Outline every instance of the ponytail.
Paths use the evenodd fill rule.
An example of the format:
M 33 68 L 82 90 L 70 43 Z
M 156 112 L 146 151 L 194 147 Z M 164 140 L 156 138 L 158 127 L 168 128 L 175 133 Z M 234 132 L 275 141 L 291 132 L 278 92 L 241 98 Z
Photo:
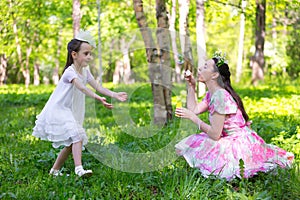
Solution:
M 67 68 L 72 65 L 74 61 L 72 55 L 73 50 L 75 52 L 79 52 L 81 44 L 82 44 L 82 41 L 75 39 L 73 39 L 68 43 L 67 48 L 68 51 L 66 64 L 64 68 L 63 73 L 64 73 Z

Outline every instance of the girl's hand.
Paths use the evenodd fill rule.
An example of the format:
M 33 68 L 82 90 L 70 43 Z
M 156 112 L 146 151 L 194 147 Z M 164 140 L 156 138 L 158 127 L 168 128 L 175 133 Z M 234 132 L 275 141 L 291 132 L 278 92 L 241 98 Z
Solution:
M 114 94 L 113 97 L 118 100 L 123 102 L 124 101 L 128 100 L 127 99 L 127 93 L 125 92 L 118 92 Z
M 106 98 L 105 97 L 101 97 L 97 100 L 100 101 L 106 108 L 111 109 L 113 108 L 113 105 L 109 103 L 106 102 Z

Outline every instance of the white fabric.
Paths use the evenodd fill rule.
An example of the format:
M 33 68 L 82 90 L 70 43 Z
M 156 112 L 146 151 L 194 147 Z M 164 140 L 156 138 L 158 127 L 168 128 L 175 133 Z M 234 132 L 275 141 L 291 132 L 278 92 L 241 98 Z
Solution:
M 38 116 L 33 129 L 33 136 L 46 140 L 53 142 L 53 147 L 57 148 L 62 145 L 63 146 L 69 146 L 73 143 L 83 141 L 83 145 L 87 144 L 87 137 L 84 129 L 83 128 L 83 124 L 85 109 L 85 94 L 80 91 L 72 84 L 72 80 L 76 78 L 86 85 L 93 76 L 91 74 L 88 67 L 84 68 L 82 74 L 77 74 L 73 65 L 72 65 L 66 69 L 61 78 L 56 88 L 50 97 L 44 108 Z

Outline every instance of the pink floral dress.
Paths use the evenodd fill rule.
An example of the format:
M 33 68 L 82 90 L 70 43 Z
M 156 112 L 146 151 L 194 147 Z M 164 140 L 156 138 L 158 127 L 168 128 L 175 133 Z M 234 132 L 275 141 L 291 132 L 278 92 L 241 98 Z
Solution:
M 224 125 L 220 139 L 217 141 L 210 139 L 206 133 L 194 134 L 180 141 L 175 147 L 178 154 L 183 156 L 191 167 L 199 168 L 203 176 L 206 177 L 213 175 L 230 180 L 236 177 L 242 178 L 240 172 L 244 171 L 243 177 L 248 178 L 260 172 L 267 172 L 279 166 L 283 168 L 290 167 L 294 158 L 293 154 L 271 144 L 266 144 L 260 136 L 250 128 L 250 123 L 246 122 L 245 121 L 242 114 L 232 96 L 225 89 L 219 89 L 212 95 L 208 92 L 203 100 L 208 106 L 209 120 L 214 112 L 226 115 Z M 240 166 L 241 159 L 243 162 L 243 168 L 240 170 Z

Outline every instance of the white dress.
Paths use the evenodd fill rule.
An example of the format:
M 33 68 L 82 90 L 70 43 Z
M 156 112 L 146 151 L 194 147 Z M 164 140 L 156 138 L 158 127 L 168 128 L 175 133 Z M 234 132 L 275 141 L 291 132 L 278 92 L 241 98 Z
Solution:
M 83 128 L 83 123 L 85 111 L 85 94 L 77 89 L 71 82 L 75 78 L 81 81 L 84 85 L 91 80 L 92 76 L 88 68 L 89 67 L 83 68 L 82 75 L 77 73 L 73 65 L 72 65 L 66 69 L 61 78 L 56 88 L 50 97 L 45 106 L 41 112 L 37 117 L 33 131 L 33 136 L 46 140 L 53 142 L 53 147 L 57 148 L 60 146 L 69 146 L 73 143 L 83 141 L 83 145 L 87 144 L 87 136 L 85 131 Z

